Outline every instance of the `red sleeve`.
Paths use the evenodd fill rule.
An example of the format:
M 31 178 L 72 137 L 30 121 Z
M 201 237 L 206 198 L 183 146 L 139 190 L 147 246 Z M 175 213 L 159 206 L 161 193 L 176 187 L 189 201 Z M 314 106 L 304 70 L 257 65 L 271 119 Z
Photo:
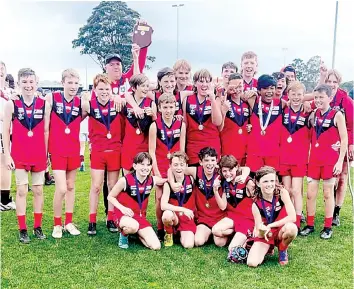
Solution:
M 139 57 L 138 62 L 139 60 L 139 68 L 141 73 L 142 73 L 145 66 L 146 61 L 147 53 L 148 48 L 147 47 L 140 49 Z M 127 79 L 126 78 L 129 80 L 133 75 L 134 69 L 134 63 L 133 63 L 127 72 L 123 74 L 123 79 Z
M 354 143 L 353 136 L 354 130 L 353 132 L 353 127 L 354 107 L 354 102 L 347 94 L 343 99 L 342 106 L 344 110 L 345 114 L 347 130 L 348 134 L 348 143 L 349 145 L 353 145 Z

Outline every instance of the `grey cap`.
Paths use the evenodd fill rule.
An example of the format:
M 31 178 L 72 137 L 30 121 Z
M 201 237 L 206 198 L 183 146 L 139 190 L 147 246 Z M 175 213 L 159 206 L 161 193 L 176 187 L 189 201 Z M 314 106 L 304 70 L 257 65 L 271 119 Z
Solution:
M 117 53 L 111 53 L 113 54 L 108 54 L 105 59 L 105 64 L 107 64 L 113 59 L 118 59 L 121 63 L 122 61 L 121 56 Z

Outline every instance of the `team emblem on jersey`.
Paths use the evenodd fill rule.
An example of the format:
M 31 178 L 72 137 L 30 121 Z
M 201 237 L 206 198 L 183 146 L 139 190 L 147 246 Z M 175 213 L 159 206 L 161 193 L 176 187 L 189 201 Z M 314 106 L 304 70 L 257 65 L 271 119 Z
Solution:
M 17 117 L 19 121 L 20 119 L 20 121 L 24 119 L 24 112 L 20 112 L 20 108 L 18 111 L 18 117 Z
M 190 108 L 190 115 L 195 115 L 195 113 L 196 105 L 192 105 L 191 103 Z
M 201 179 L 199 179 L 198 185 L 199 189 L 204 189 L 204 181 Z
M 94 111 L 96 120 L 97 119 L 101 118 L 101 116 L 100 112 L 98 108 L 94 109 Z
M 119 92 L 118 87 L 114 87 L 112 90 L 113 94 L 118 94 L 118 90 Z

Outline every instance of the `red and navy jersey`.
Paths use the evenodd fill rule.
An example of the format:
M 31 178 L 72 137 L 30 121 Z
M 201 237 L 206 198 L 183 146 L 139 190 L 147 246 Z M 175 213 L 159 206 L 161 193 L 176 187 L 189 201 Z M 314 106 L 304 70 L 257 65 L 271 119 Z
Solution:
M 286 107 L 283 111 L 282 121 L 280 146 L 280 164 L 299 165 L 308 163 L 309 151 L 311 139 L 310 128 L 309 121 L 310 113 L 303 112 L 302 109 L 298 112 L 294 112 L 292 108 Z M 289 123 L 289 116 L 290 120 L 291 123 Z
M 219 176 L 216 170 L 213 176 L 211 179 L 207 179 L 204 173 L 203 167 L 198 165 L 197 172 L 195 182 L 195 187 L 194 187 L 196 198 L 196 205 L 198 218 L 212 218 L 217 220 L 221 219 L 227 214 L 221 210 L 218 205 L 215 198 L 213 188 L 213 180 L 219 177 Z M 221 197 L 221 192 L 219 192 L 219 193 Z M 203 182 L 205 178 L 205 183 Z
M 228 99 L 231 103 L 231 106 L 229 110 L 226 114 L 224 122 L 224 126 L 220 134 L 221 142 L 221 155 L 233 155 L 237 159 L 241 159 L 245 157 L 246 153 L 247 146 L 248 134 L 246 126 L 247 126 L 250 115 L 250 108 L 248 104 L 242 101 L 238 104 L 233 101 L 229 95 Z
M 148 151 L 148 138 L 149 130 L 150 126 L 153 121 L 152 116 L 148 116 L 145 114 L 143 120 L 136 117 L 133 111 L 133 107 L 128 103 L 127 103 L 123 110 L 124 119 L 125 123 L 125 133 L 123 141 L 123 146 L 126 146 L 128 150 L 132 151 L 133 150 L 137 152 Z M 148 98 L 144 98 L 139 105 L 142 109 L 149 107 L 152 108 L 152 100 Z M 139 130 L 139 134 L 135 133 Z
M 221 183 L 220 191 L 226 194 L 227 206 L 226 210 L 228 215 L 238 216 L 244 218 L 248 219 L 253 220 L 252 208 L 253 200 L 252 198 L 247 196 L 246 187 L 247 183 L 252 180 L 248 177 L 244 184 L 237 183 L 233 184 L 224 180 Z
M 133 210 L 134 214 L 138 215 L 141 213 L 145 218 L 148 205 L 148 201 L 152 190 L 154 186 L 153 177 L 149 176 L 142 184 L 137 179 L 137 183 L 135 180 L 135 173 L 130 173 L 124 177 L 126 181 L 126 186 L 125 190 L 118 194 L 117 198 L 118 202 L 124 206 Z M 137 194 L 139 194 L 142 207 L 140 209 L 139 205 L 139 199 Z M 145 194 L 143 193 L 145 188 Z
M 313 165 L 323 166 L 328 165 L 335 165 L 338 160 L 339 156 L 339 151 L 333 150 L 332 145 L 340 143 L 340 138 L 339 134 L 338 129 L 334 123 L 335 116 L 338 112 L 335 110 L 330 108 L 327 114 L 321 114 L 320 110 L 316 110 L 314 118 L 314 126 L 312 129 L 312 135 L 310 155 L 309 163 Z M 317 130 L 318 136 L 316 133 Z
M 172 123 L 169 128 L 165 123 L 165 127 L 163 121 L 161 114 L 159 114 L 155 122 L 157 130 L 156 141 L 156 148 L 155 153 L 158 167 L 161 174 L 166 175 L 169 167 L 169 161 L 166 154 L 175 152 L 180 150 L 180 140 L 182 124 L 182 121 L 174 118 Z
M 255 203 L 259 211 L 262 218 L 262 221 L 264 225 L 268 225 L 269 224 L 267 218 L 271 219 L 270 223 L 273 223 L 282 219 L 288 216 L 287 212 L 286 211 L 285 205 L 282 200 L 279 194 L 275 197 L 275 202 L 274 200 L 275 206 L 272 220 L 271 214 L 273 205 L 273 201 L 268 201 L 264 199 L 257 199 Z M 263 205 L 262 203 L 263 200 Z
M 96 100 L 90 101 L 89 126 L 89 133 L 92 152 L 93 151 L 120 150 L 122 143 L 122 132 L 123 128 L 122 115 L 116 111 L 113 100 L 111 100 L 104 105 L 100 104 L 97 98 Z M 108 125 L 109 118 L 110 116 L 110 130 L 107 129 L 106 124 Z M 111 139 L 107 138 L 107 133 L 111 133 Z M 110 111 L 108 111 L 110 107 Z
M 36 166 L 38 170 L 45 170 L 47 158 L 44 133 L 45 126 L 44 122 L 45 112 L 45 100 L 35 97 L 33 103 L 29 106 L 23 106 L 21 100 L 13 100 L 14 110 L 12 121 L 12 140 L 11 155 L 16 166 L 17 165 Z M 30 130 L 26 121 L 24 114 L 26 113 L 29 119 L 32 115 L 32 110 L 34 115 L 31 130 L 33 134 L 31 137 L 27 134 Z
M 186 137 L 187 143 L 186 148 L 186 152 L 189 158 L 189 163 L 191 164 L 198 163 L 198 152 L 203 148 L 208 146 L 214 148 L 217 152 L 220 156 L 220 138 L 218 128 L 212 123 L 212 119 L 211 115 L 212 113 L 211 102 L 209 99 L 205 99 L 203 103 L 199 103 L 196 93 L 187 97 L 186 102 L 186 106 L 187 130 Z M 202 131 L 198 128 L 200 124 L 204 125 Z
M 339 88 L 338 88 L 337 92 L 330 104 L 331 107 L 336 110 L 340 110 L 345 116 L 348 135 L 348 144 L 351 145 L 354 143 L 354 131 L 353 133 L 354 127 L 353 129 L 354 123 L 354 101 L 348 96 L 347 92 Z
M 170 193 L 169 202 L 170 204 L 175 206 L 179 206 L 190 209 L 190 210 L 195 211 L 196 208 L 195 199 L 193 188 L 193 178 L 190 176 L 185 176 L 182 185 L 181 190 L 178 192 L 174 192 L 170 185 Z
M 48 149 L 51 154 L 67 157 L 79 156 L 80 152 L 80 140 L 79 142 L 80 125 L 82 118 L 81 100 L 79 96 L 75 96 L 69 103 L 65 98 L 62 92 L 59 91 L 52 94 L 52 107 L 50 124 L 49 137 Z M 66 128 L 70 129 L 70 133 L 65 133 Z M 67 120 L 65 119 L 64 108 L 67 116 Z M 65 122 L 68 121 L 68 124 Z
M 253 78 L 250 83 L 247 83 L 244 79 L 244 91 L 247 91 L 252 90 L 257 91 L 257 87 L 258 83 L 257 79 Z
M 180 92 L 177 91 L 175 94 L 176 102 L 176 108 L 175 115 L 183 115 L 182 110 L 182 105 Z M 155 92 L 154 90 L 155 98 L 155 102 L 157 109 L 158 107 L 158 100 L 161 95 L 161 92 L 157 90 Z
M 249 134 L 247 151 L 248 149 L 248 155 L 263 156 L 261 157 L 270 156 L 279 156 L 280 136 L 280 132 L 282 124 L 282 118 L 281 118 L 283 110 L 282 107 L 282 103 L 280 99 L 273 99 L 273 107 L 272 112 L 270 112 L 270 108 L 271 104 L 261 101 L 263 116 L 263 123 L 265 125 L 268 114 L 271 113 L 270 120 L 267 127 L 265 131 L 265 135 L 261 135 L 261 129 L 259 115 L 259 101 L 260 97 L 258 97 L 255 102 L 253 110 L 250 118 L 252 127 L 251 133 Z

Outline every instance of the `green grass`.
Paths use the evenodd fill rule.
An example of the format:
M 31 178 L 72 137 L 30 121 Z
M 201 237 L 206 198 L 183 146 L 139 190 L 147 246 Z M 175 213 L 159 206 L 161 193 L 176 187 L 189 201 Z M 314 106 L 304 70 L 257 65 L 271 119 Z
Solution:
M 18 240 L 17 220 L 15 212 L 1 213 L 1 288 L 148 288 L 259 288 L 263 289 L 288 288 L 316 289 L 323 288 L 353 288 L 353 218 L 350 193 L 348 192 L 341 214 L 342 225 L 334 230 L 333 238 L 327 241 L 321 240 L 318 235 L 324 221 L 322 195 L 318 197 L 316 232 L 308 238 L 298 237 L 289 248 L 290 260 L 289 265 L 283 268 L 278 265 L 276 252 L 274 257 L 267 258 L 266 262 L 258 268 L 251 269 L 244 265 L 231 264 L 226 261 L 226 248 L 217 248 L 211 244 L 203 247 L 186 250 L 178 245 L 155 252 L 147 249 L 139 242 L 131 242 L 130 250 L 120 250 L 117 245 L 118 235 L 109 233 L 105 227 L 103 202 L 101 197 L 97 228 L 99 232 L 95 238 L 86 236 L 88 217 L 88 198 L 90 183 L 89 170 L 84 173 L 78 172 L 76 186 L 76 209 L 73 220 L 79 227 L 82 234 L 76 238 L 66 235 L 60 240 L 56 240 L 51 237 L 53 212 L 52 205 L 54 186 L 45 187 L 45 201 L 43 229 L 49 239 L 40 241 L 33 238 L 29 245 L 20 244 Z M 32 206 L 32 197 L 29 193 L 28 202 L 28 228 L 33 226 Z M 155 225 L 152 196 L 149 205 L 149 220 Z

